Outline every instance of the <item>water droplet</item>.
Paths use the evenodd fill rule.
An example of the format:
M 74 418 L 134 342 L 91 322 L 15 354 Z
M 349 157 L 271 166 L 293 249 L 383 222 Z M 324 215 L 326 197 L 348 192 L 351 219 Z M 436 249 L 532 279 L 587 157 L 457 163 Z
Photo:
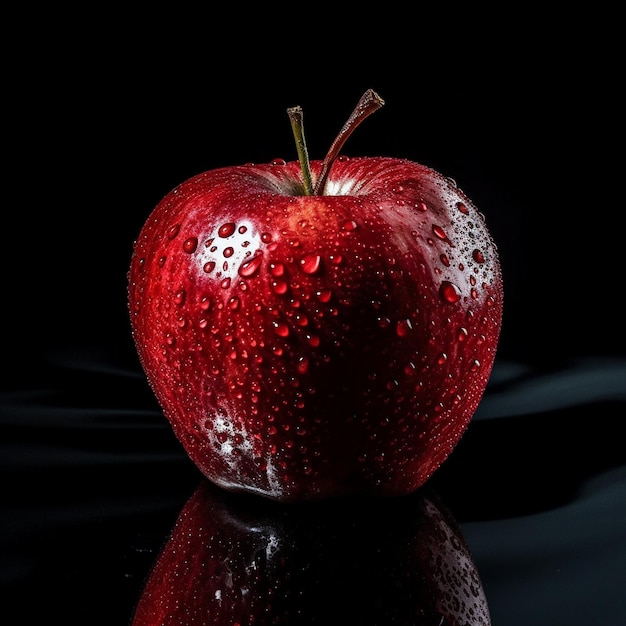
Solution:
M 400 337 L 406 337 L 412 329 L 412 325 L 411 320 L 407 319 L 397 321 L 396 328 L 396 334 Z
M 316 273 L 320 270 L 321 264 L 321 256 L 316 254 L 309 254 L 304 257 L 299 261 L 302 271 L 308 274 L 312 274 Z
M 226 289 L 230 287 L 231 282 L 231 278 L 230 277 L 226 277 L 228 278 L 225 278 L 221 281 L 220 286 L 224 289 Z
M 307 335 L 306 339 L 307 339 L 308 344 L 313 347 L 318 347 L 320 344 L 320 339 L 318 336 L 314 335 Z
M 273 320 L 272 324 L 274 331 L 278 336 L 285 337 L 289 336 L 289 326 L 284 321 L 278 320 Z
M 166 259 L 165 255 L 158 258 L 158 266 L 161 268 L 165 265 Z
M 261 241 L 266 244 L 271 242 L 272 240 L 272 236 L 271 234 L 267 232 L 263 232 L 261 235 Z
M 357 222 L 353 220 L 345 220 L 341 226 L 341 227 L 343 231 L 351 232 L 357 230 L 358 226 Z
M 218 237 L 225 238 L 231 236 L 235 232 L 236 226 L 235 222 L 230 222 L 222 224 L 218 230 Z
M 203 271 L 206 273 L 211 273 L 214 269 L 216 264 L 214 261 L 210 261 L 206 263 L 205 263 L 203 267 Z
M 309 365 L 309 358 L 307 357 L 301 357 L 298 362 L 297 365 L 297 370 L 300 374 L 304 374 L 308 371 Z
M 447 358 L 447 354 L 443 353 L 442 353 L 438 356 L 437 360 L 437 364 L 439 365 L 443 365 L 446 362 Z
M 271 262 L 269 265 L 269 271 L 273 276 L 278 277 L 283 276 L 285 272 L 285 265 L 281 262 Z
M 457 339 L 459 342 L 463 342 L 467 339 L 468 335 L 468 332 L 466 328 L 462 327 L 461 326 L 458 330 L 457 335 Z
M 223 250 L 223 256 L 227 258 L 231 257 L 233 255 L 234 251 L 233 247 L 229 247 L 231 246 L 227 247 Z
M 378 318 L 378 323 L 379 327 L 385 329 L 389 327 L 391 323 L 390 319 L 386 317 L 380 317 L 382 318 Z
M 186 292 L 183 288 L 175 294 L 174 299 L 174 303 L 179 306 L 180 306 L 185 302 L 186 296 Z
M 317 297 L 320 302 L 326 303 L 330 301 L 332 295 L 332 291 L 329 289 L 324 289 L 326 290 L 321 290 L 315 293 Z
M 167 238 L 170 240 L 174 239 L 178 234 L 180 229 L 180 225 L 178 224 L 174 225 L 169 228 L 166 234 Z
M 422 201 L 420 202 L 418 202 L 414 205 L 415 209 L 421 212 L 426 212 L 428 209 L 428 207 L 426 203 Z
M 443 254 L 440 255 L 440 259 L 443 265 L 447 267 L 451 266 L 450 265 L 450 261 L 446 254 L 441 253 Z
M 274 158 L 270 163 L 272 166 L 285 165 L 286 163 L 286 161 L 284 159 L 280 158 Z
M 230 310 L 237 311 L 240 309 L 240 300 L 237 296 L 233 296 L 228 302 L 228 306 Z
M 211 303 L 211 302 L 208 296 L 204 296 L 200 301 L 200 309 L 204 311 L 205 311 L 209 310 Z
M 481 250 L 477 249 L 474 249 L 472 253 L 472 257 L 474 261 L 481 264 L 485 262 L 485 259 L 483 254 Z
M 416 368 L 415 364 L 411 362 L 410 362 L 405 365 L 404 370 L 405 374 L 407 375 L 411 375 L 415 374 Z
M 459 301 L 461 297 L 461 294 L 457 286 L 449 281 L 442 281 L 439 291 L 440 297 L 445 301 L 450 303 L 454 303 Z
M 195 237 L 190 237 L 184 241 L 183 246 L 183 250 L 188 253 L 192 253 L 196 250 L 198 243 L 198 239 Z
M 286 281 L 280 280 L 276 280 L 271 282 L 272 289 L 276 294 L 281 295 L 285 294 L 288 290 L 288 285 Z
M 442 240 L 447 241 L 448 239 L 447 235 L 443 229 L 439 226 L 433 223 L 432 227 L 432 231 L 435 235 L 438 238 Z
M 459 211 L 464 214 L 469 214 L 469 211 L 467 207 L 464 203 L 459 201 L 460 202 L 457 202 L 456 206 Z
M 239 275 L 243 277 L 250 277 L 254 275 L 259 271 L 262 260 L 262 253 L 259 253 L 254 256 L 243 262 L 240 266 L 238 270 Z

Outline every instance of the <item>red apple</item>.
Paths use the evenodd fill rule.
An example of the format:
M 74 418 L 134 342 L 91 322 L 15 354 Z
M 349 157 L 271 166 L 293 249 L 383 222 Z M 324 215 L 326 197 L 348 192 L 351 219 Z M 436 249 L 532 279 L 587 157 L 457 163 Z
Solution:
M 289 110 L 300 159 L 219 168 L 196 175 L 169 192 L 150 214 L 135 243 L 129 274 L 129 305 L 134 341 L 149 384 L 188 455 L 207 478 L 228 490 L 252 492 L 280 501 L 312 500 L 349 494 L 405 495 L 423 484 L 447 458 L 466 429 L 486 388 L 494 360 L 502 321 L 502 281 L 497 251 L 482 215 L 452 179 L 411 160 L 386 157 L 336 157 L 357 123 L 383 103 L 373 91 L 366 92 L 324 161 L 308 161 L 298 107 Z
M 390 501 L 384 508 L 372 499 L 336 499 L 321 503 L 284 504 L 227 493 L 203 480 L 182 510 L 167 541 L 159 553 L 148 576 L 133 615 L 132 626 L 212 626 L 340 624 L 415 626 L 490 626 L 490 614 L 481 580 L 469 549 L 455 519 L 435 495 L 420 492 Z

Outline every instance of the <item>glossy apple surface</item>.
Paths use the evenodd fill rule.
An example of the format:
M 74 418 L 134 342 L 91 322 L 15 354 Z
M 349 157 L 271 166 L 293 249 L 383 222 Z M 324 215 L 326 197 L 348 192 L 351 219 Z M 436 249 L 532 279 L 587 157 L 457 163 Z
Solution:
M 473 558 L 456 522 L 444 505 L 432 494 L 415 493 L 405 498 L 397 498 L 383 506 L 374 500 L 333 500 L 322 503 L 284 504 L 226 493 L 204 480 L 183 508 L 168 540 L 156 558 L 135 609 L 132 626 L 169 626 L 330 625 L 341 624 L 415 626 L 489 626 L 491 622 L 486 597 Z
M 493 364 L 502 320 L 502 281 L 497 251 L 481 213 L 452 180 L 414 161 L 383 157 L 338 158 L 320 195 L 302 195 L 301 163 L 281 161 L 220 168 L 193 176 L 166 195 L 148 218 L 135 243 L 129 275 L 129 304 L 134 341 L 149 382 L 185 451 L 207 478 L 228 490 L 252 492 L 280 501 L 310 500 L 350 494 L 402 495 L 422 485 L 449 455 L 467 427 L 484 392 Z M 311 161 L 312 176 L 318 176 L 322 162 Z

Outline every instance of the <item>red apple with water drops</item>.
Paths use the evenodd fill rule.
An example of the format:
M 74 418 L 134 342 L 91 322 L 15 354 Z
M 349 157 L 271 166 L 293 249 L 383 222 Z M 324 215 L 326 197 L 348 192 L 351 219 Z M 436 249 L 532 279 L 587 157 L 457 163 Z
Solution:
M 323 161 L 308 160 L 300 107 L 288 109 L 299 160 L 223 167 L 203 172 L 181 183 L 161 200 L 145 222 L 134 245 L 129 274 L 128 298 L 133 337 L 147 380 L 187 454 L 206 477 L 227 490 L 249 492 L 280 501 L 312 500 L 354 494 L 390 496 L 410 493 L 427 481 L 452 451 L 467 428 L 485 390 L 495 357 L 502 321 L 503 285 L 497 250 L 482 214 L 453 180 L 424 165 L 400 157 L 342 157 L 343 144 L 360 122 L 384 103 L 373 90 L 365 92 Z

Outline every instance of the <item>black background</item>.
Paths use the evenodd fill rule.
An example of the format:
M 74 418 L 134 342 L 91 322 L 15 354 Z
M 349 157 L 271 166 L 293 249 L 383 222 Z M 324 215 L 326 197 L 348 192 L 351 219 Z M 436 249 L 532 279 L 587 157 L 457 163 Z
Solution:
M 74 535 L 89 543 L 77 518 L 59 534 L 58 525 L 46 535 L 44 518 L 31 525 L 36 505 L 27 498 L 46 470 L 46 461 L 36 458 L 46 430 L 17 425 L 16 393 L 54 388 L 67 394 L 55 400 L 57 406 L 157 409 L 142 380 L 131 339 L 126 306 L 126 277 L 133 241 L 155 204 L 177 183 L 203 170 L 226 165 L 297 158 L 286 108 L 302 105 L 311 158 L 321 158 L 364 90 L 373 87 L 387 103 L 358 129 L 344 149 L 347 155 L 398 156 L 424 163 L 455 179 L 484 214 L 500 251 L 505 287 L 505 314 L 497 365 L 500 373 L 517 366 L 547 382 L 582 363 L 591 374 L 598 363 L 609 367 L 615 389 L 615 366 L 626 357 L 623 305 L 623 103 L 619 19 L 609 11 L 550 13 L 525 5 L 411 5 L 349 8 L 258 4 L 233 8 L 114 10 L 109 5 L 69 11 L 54 6 L 7 20 L 3 59 L 4 138 L 2 256 L 4 393 L 10 445 L 1 466 L 11 475 L 9 528 L 20 526 L 20 510 L 29 503 L 16 553 L 58 555 L 49 543 L 60 536 L 69 559 L 60 570 L 68 586 L 77 586 L 49 616 L 85 616 L 100 599 L 79 574 L 115 588 L 115 563 L 94 564 L 106 550 L 102 546 L 84 561 L 72 556 Z M 548 420 L 524 420 L 523 402 L 533 403 L 520 387 L 514 420 L 489 432 L 489 446 L 503 446 L 470 474 L 488 485 L 477 500 L 449 492 L 461 521 L 534 514 L 569 502 L 584 480 L 625 463 L 616 439 L 623 403 L 601 404 L 591 413 L 566 401 L 574 386 L 560 385 Z M 167 492 L 160 518 L 141 511 L 129 525 L 99 525 L 122 561 L 138 536 L 162 537 L 197 477 L 166 432 L 156 438 L 175 457 L 182 487 L 157 469 L 131 473 L 130 480 L 105 481 L 107 469 L 94 470 L 95 488 L 79 487 L 70 461 L 64 465 L 65 503 L 85 497 L 107 519 L 107 504 L 118 487 L 129 498 L 138 491 L 151 502 Z M 122 429 L 99 444 L 109 454 L 153 454 L 160 446 Z M 478 423 L 441 477 L 447 485 L 486 432 L 488 420 Z M 108 606 L 131 607 L 150 556 L 129 568 L 136 576 Z M 55 436 L 70 448 L 80 447 L 83 424 Z M 502 598 L 495 598 L 499 626 L 518 623 Z M 54 569 L 50 565 L 21 586 L 43 586 Z M 105 373 L 128 372 L 133 384 L 116 380 L 113 396 Z M 56 501 L 44 488 L 34 490 L 48 512 Z M 499 487 L 493 476 L 505 467 L 512 482 Z M 606 614 L 626 614 L 616 595 Z M 32 462 L 26 469 L 14 441 L 18 440 Z M 15 563 L 8 558 L 6 580 L 11 580 Z M 499 579 L 487 562 L 488 581 Z
M 621 170 L 622 132 L 619 53 L 612 14 L 536 13 L 529 7 L 501 11 L 480 2 L 463 8 L 416 6 L 415 11 L 367 14 L 364 8 L 327 11 L 257 6 L 238 13 L 155 12 L 118 12 L 104 8 L 80 15 L 39 12 L 11 25 L 18 33 L 4 62 L 5 145 L 4 257 L 5 323 L 21 353 L 71 341 L 128 347 L 125 284 L 132 243 L 149 212 L 163 195 L 182 180 L 205 169 L 232 164 L 297 158 L 285 108 L 298 104 L 304 109 L 307 140 L 312 158 L 321 158 L 365 88 L 374 88 L 387 103 L 355 133 L 343 151 L 347 154 L 397 156 L 422 162 L 455 179 L 486 216 L 501 253 L 507 295 L 501 352 L 504 357 L 545 362 L 582 354 L 625 353 L 619 306 L 623 287 L 619 230 L 622 221 Z

